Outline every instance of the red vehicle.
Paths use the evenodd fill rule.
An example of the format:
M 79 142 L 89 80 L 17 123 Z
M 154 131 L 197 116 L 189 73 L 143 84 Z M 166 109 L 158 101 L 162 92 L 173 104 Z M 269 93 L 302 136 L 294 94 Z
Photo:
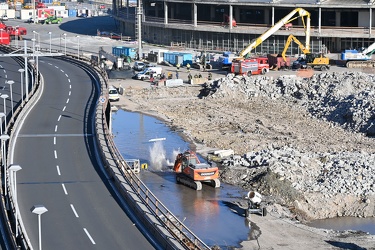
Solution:
M 44 3 L 37 1 L 39 2 L 35 2 L 35 8 L 47 8 L 47 7 Z
M 17 26 L 13 27 L 14 26 L 7 26 L 6 24 L 2 23 L 0 23 L 0 29 L 4 30 L 8 35 L 9 33 L 10 38 L 12 39 L 16 38 L 20 40 L 22 39 L 22 36 L 27 34 L 27 32 L 26 28 Z
M 0 44 L 7 45 L 11 44 L 10 43 L 10 37 L 8 33 L 3 30 L 0 30 Z
M 264 74 L 269 71 L 269 67 L 268 58 L 266 57 L 255 57 L 257 58 L 239 59 L 234 59 L 232 62 L 231 72 L 235 74 L 247 75 L 247 76 L 260 74 Z

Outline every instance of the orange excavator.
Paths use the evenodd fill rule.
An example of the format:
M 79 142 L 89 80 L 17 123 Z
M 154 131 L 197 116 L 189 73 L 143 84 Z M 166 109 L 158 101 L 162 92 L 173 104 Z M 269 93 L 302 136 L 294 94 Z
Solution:
M 220 187 L 219 172 L 218 168 L 216 164 L 210 163 L 201 163 L 199 159 L 195 153 L 188 150 L 183 153 L 179 153 L 176 158 L 173 170 L 177 173 L 176 179 L 177 183 L 180 183 L 190 187 L 196 190 L 202 190 L 202 182 L 206 183 L 216 188 Z

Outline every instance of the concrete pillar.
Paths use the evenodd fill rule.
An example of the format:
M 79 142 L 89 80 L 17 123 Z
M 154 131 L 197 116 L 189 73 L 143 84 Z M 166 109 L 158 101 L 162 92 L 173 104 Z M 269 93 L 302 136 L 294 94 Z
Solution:
M 229 29 L 233 29 L 233 22 L 232 24 L 233 18 L 233 6 L 231 5 L 229 5 Z
M 272 27 L 275 23 L 275 11 L 273 6 L 272 9 Z
M 164 4 L 164 24 L 168 24 L 168 2 L 165 1 Z
M 336 14 L 335 26 L 340 26 L 341 24 L 341 20 L 340 22 L 341 18 L 341 12 L 337 11 Z
M 319 7 L 319 11 L 318 24 L 318 31 L 320 37 L 321 35 L 321 19 L 322 21 L 321 14 L 321 7 Z
M 193 21 L 194 27 L 197 27 L 197 4 L 195 3 L 193 3 Z

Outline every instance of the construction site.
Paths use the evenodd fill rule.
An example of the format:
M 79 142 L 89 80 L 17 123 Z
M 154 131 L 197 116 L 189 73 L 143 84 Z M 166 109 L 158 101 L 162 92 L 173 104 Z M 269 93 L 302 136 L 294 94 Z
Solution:
M 142 89 L 126 85 L 124 109 L 149 114 L 163 119 L 170 127 L 182 132 L 196 147 L 196 152 L 208 157 L 213 150 L 233 150 L 233 155 L 219 161 L 220 181 L 262 194 L 269 217 L 251 217 L 259 228 L 258 235 L 249 235 L 249 241 L 243 243 L 244 249 L 272 248 L 277 249 L 310 249 L 336 247 L 350 249 L 372 249 L 375 241 L 374 235 L 327 230 L 323 232 L 302 226 L 300 222 L 345 216 L 367 218 L 375 216 L 374 164 L 374 71 L 373 53 L 375 46 L 372 30 L 373 22 L 372 1 L 275 1 L 250 1 L 230 4 L 218 1 L 214 2 L 184 3 L 169 1 L 155 2 L 144 1 L 136 8 L 131 9 L 119 5 L 114 9 L 121 27 L 134 37 L 141 29 L 142 39 L 153 44 L 160 44 L 176 51 L 196 50 L 222 56 L 211 60 L 212 67 L 201 62 L 200 71 L 219 73 L 225 67 L 228 74 L 215 74 L 212 79 L 207 78 L 202 86 L 181 85 L 173 88 L 159 86 Z M 246 200 L 238 200 L 238 206 L 247 207 Z M 143 20 L 142 27 L 137 26 L 137 14 Z M 210 13 L 204 19 L 202 13 Z

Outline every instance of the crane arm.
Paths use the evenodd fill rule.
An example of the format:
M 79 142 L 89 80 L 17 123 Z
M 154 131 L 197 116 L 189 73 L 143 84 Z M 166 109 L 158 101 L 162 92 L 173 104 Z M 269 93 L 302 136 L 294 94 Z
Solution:
M 370 55 L 374 53 L 375 47 L 375 43 L 372 44 L 362 52 L 362 53 L 366 55 L 370 54 Z
M 269 37 L 277 31 L 284 25 L 291 22 L 292 21 L 299 17 L 301 17 L 302 18 L 305 29 L 306 37 L 306 46 L 309 50 L 310 38 L 310 13 L 305 10 L 302 8 L 296 8 L 278 22 L 268 30 L 260 36 L 253 41 L 253 42 L 240 52 L 239 56 L 244 57 Z M 298 13 L 298 17 L 292 17 L 297 13 Z M 306 24 L 303 18 L 304 17 L 306 17 Z
M 282 54 L 281 54 L 285 62 L 287 61 L 286 58 L 286 52 L 288 48 L 289 47 L 291 42 L 294 41 L 300 48 L 304 54 L 308 54 L 309 53 L 309 49 L 304 46 L 295 36 L 291 34 L 289 36 L 287 40 L 283 51 Z

